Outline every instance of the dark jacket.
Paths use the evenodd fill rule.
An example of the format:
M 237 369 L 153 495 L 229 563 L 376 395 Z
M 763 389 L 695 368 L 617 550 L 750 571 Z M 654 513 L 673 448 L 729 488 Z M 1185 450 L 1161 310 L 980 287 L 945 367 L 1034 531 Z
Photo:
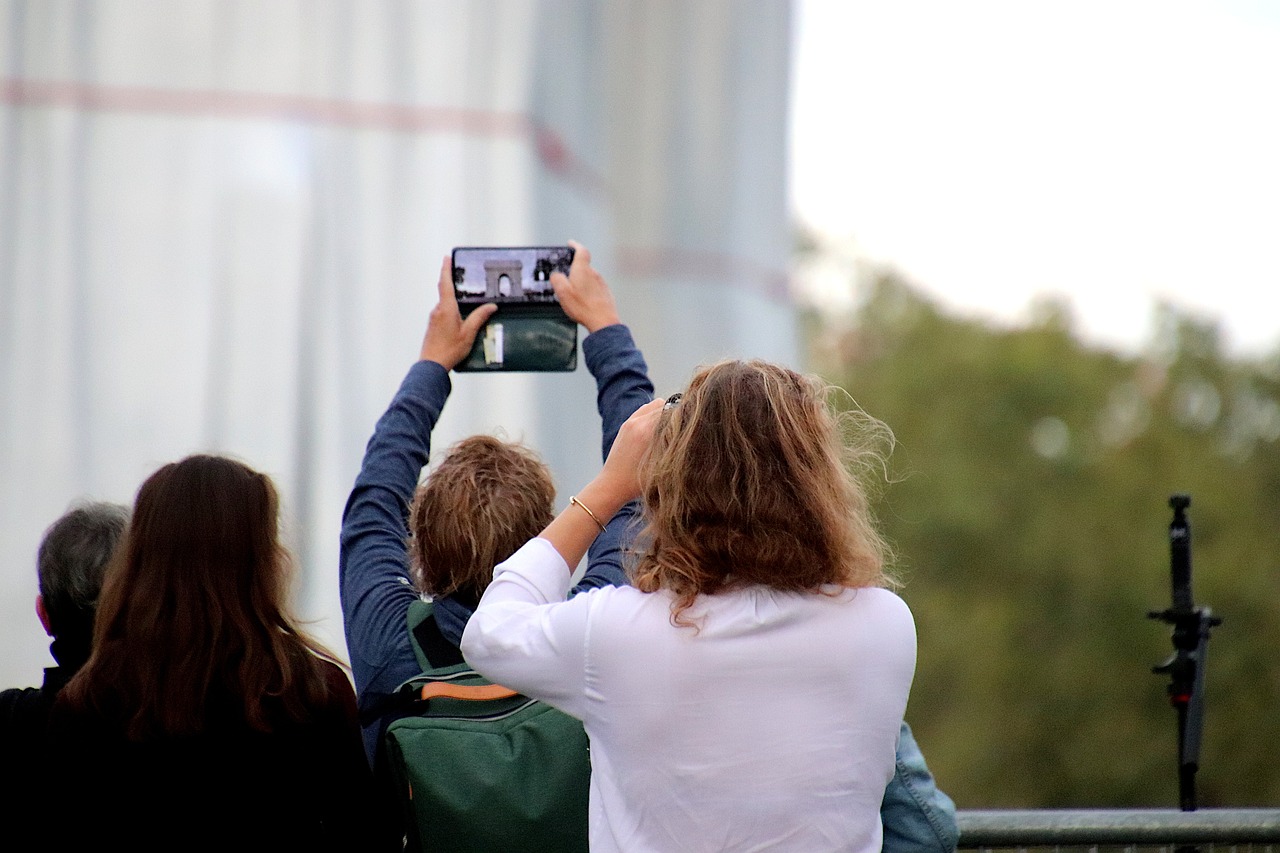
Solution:
M 48 816 L 53 849 L 195 850 L 291 850 L 330 851 L 399 849 L 382 820 L 359 739 L 354 694 L 346 675 L 336 666 L 323 660 L 317 664 L 328 688 L 327 697 L 298 722 L 279 717 L 271 732 L 255 731 L 244 722 L 237 695 L 217 689 L 210 696 L 211 719 L 200 734 L 133 740 L 126 737 L 127 714 L 96 713 L 73 706 L 64 694 L 55 704 L 50 716 L 49 770 L 57 783 L 58 813 Z
M 34 818 L 35 811 L 47 795 L 42 779 L 47 761 L 46 729 L 50 711 L 59 693 L 82 666 L 87 657 L 87 642 L 72 644 L 64 640 L 55 640 L 50 650 L 59 665 L 45 669 L 42 687 L 16 688 L 0 691 L 0 827 L 4 827 L 6 839 L 13 840 L 15 831 L 22 839 L 33 838 L 41 829 Z

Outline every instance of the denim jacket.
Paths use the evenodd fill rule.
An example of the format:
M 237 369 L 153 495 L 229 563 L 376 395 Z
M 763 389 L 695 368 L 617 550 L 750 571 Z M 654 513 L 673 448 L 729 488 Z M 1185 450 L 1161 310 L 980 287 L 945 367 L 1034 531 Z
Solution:
M 881 809 L 883 829 L 883 853 L 950 853 L 956 848 L 959 835 L 953 801 L 937 787 L 909 726 L 903 722 L 897 749 L 895 775 L 887 787 Z

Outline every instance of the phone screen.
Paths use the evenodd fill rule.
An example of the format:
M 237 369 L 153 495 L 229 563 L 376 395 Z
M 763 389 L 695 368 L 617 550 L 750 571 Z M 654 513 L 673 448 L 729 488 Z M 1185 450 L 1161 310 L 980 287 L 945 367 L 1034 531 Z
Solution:
M 453 283 L 456 298 L 465 315 L 467 307 L 493 302 L 501 307 L 557 303 L 550 281 L 551 273 L 558 271 L 567 274 L 573 258 L 573 249 L 567 246 L 550 247 L 460 247 L 453 250 Z

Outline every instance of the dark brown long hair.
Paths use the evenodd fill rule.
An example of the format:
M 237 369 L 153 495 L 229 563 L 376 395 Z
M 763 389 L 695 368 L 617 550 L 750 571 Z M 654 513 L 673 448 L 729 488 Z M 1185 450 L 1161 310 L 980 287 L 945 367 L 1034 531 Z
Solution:
M 639 557 L 632 569 L 633 583 L 642 591 L 666 590 L 674 594 L 673 622 L 691 624 L 680 617 L 699 595 L 752 584 L 783 590 L 816 592 L 828 584 L 848 588 L 894 585 L 883 569 L 890 551 L 872 519 L 864 476 L 883 466 L 883 447 L 893 440 L 887 426 L 859 411 L 837 413 L 828 398 L 831 390 L 822 382 L 765 361 L 726 361 L 698 370 L 678 404 L 664 410 L 642 472 L 645 528 Z
M 317 656 L 334 659 L 301 631 L 284 610 L 290 557 L 278 540 L 278 494 L 269 478 L 232 459 L 197 454 L 159 469 L 140 486 L 126 539 L 108 570 L 98 607 L 91 658 L 64 691 L 73 707 L 90 710 L 122 725 L 126 736 L 134 740 L 199 733 L 219 725 L 245 725 L 258 731 L 272 731 L 285 721 L 306 719 L 329 692 Z

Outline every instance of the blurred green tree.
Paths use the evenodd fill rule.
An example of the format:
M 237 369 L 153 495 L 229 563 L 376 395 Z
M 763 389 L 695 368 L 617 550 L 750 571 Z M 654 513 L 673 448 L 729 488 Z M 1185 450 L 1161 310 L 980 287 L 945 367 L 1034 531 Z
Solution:
M 1127 356 L 1084 345 L 1073 336 L 1070 312 L 1061 302 L 1041 301 L 1026 327 L 1003 328 L 949 315 L 892 272 L 879 271 L 852 319 L 807 315 L 811 368 L 848 391 L 859 407 L 890 425 L 898 441 L 891 459 L 891 484 L 878 501 L 879 518 L 897 550 L 903 593 L 918 619 L 919 661 L 908 715 L 939 781 L 962 808 L 1104 807 L 1177 806 L 1176 723 L 1164 693 L 1167 680 L 1150 669 L 1172 652 L 1168 627 L 1145 616 L 1169 605 L 1168 495 L 1191 493 L 1192 556 L 1196 599 L 1225 619 L 1209 644 L 1199 794 L 1203 806 L 1270 806 L 1280 800 L 1280 769 L 1267 733 L 1280 730 L 1280 603 L 1280 358 L 1248 362 L 1224 356 L 1216 328 L 1159 305 L 1158 339 L 1141 355 Z

